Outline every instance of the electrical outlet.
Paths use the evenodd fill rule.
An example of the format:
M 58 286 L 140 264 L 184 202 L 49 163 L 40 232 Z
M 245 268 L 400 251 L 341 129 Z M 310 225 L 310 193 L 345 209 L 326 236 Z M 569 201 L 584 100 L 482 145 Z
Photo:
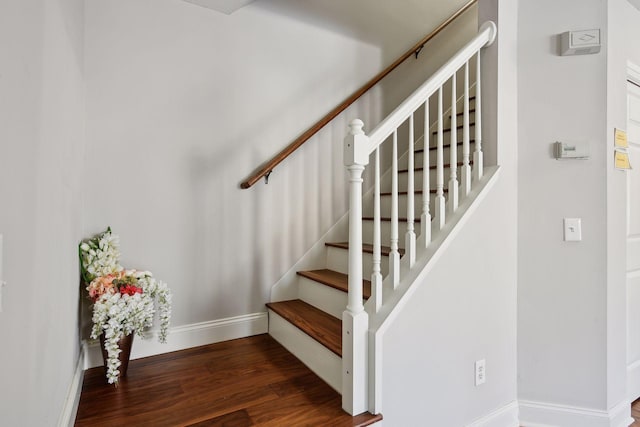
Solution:
M 475 362 L 475 386 L 478 386 L 485 383 L 486 379 L 486 364 L 485 359 L 483 359 Z

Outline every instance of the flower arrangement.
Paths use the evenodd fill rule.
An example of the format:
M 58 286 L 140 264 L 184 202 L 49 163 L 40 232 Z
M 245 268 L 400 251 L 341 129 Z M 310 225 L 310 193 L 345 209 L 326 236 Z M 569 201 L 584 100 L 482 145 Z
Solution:
M 105 348 L 107 352 L 107 379 L 110 384 L 117 384 L 120 374 L 119 370 L 120 362 L 118 357 L 121 351 L 118 345 L 120 339 L 134 332 L 142 338 L 146 338 L 145 331 L 153 325 L 155 311 L 155 304 L 157 300 L 160 325 L 158 336 L 160 342 L 165 344 L 171 315 L 171 293 L 166 283 L 156 280 L 149 271 L 124 270 L 119 263 L 119 239 L 109 229 L 93 238 L 80 243 L 79 250 L 82 279 L 89 284 L 86 288 L 93 303 L 93 325 L 90 338 L 96 339 L 104 334 Z

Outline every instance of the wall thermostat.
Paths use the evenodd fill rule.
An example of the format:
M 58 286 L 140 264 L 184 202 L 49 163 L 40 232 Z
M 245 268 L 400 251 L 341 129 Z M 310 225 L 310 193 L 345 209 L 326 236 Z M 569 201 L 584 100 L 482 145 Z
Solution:
M 554 142 L 554 157 L 559 160 L 564 159 L 575 159 L 584 160 L 589 159 L 589 151 L 587 146 L 583 143 L 573 143 L 573 144 L 561 142 Z
M 560 34 L 560 53 L 562 56 L 573 55 L 577 55 L 594 54 L 600 52 L 601 44 L 600 29 L 592 29 L 590 30 L 570 31 Z

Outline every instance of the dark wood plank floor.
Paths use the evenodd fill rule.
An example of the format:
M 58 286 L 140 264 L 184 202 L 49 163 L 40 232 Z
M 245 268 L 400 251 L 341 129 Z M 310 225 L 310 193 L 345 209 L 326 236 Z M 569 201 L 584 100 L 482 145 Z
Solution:
M 305 366 L 267 334 L 130 361 L 128 376 L 117 387 L 105 383 L 103 367 L 86 370 L 75 426 L 178 426 L 201 427 L 221 426 L 236 427 L 264 426 L 366 426 L 375 421 L 370 414 L 352 417 L 341 410 L 341 396 L 323 382 Z
M 635 421 L 630 427 L 640 427 L 640 398 L 632 403 L 631 410 L 631 414 Z

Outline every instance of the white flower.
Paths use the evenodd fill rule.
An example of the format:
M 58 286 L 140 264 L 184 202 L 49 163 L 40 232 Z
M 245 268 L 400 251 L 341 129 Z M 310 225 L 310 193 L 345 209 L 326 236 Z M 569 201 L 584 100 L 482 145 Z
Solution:
M 117 341 L 134 332 L 144 339 L 146 330 L 152 327 L 157 304 L 158 315 L 160 323 L 158 338 L 161 343 L 166 342 L 171 315 L 171 305 L 172 295 L 167 285 L 153 278 L 152 272 L 146 271 L 126 270 L 123 275 L 135 278 L 137 282 L 136 286 L 142 289 L 142 293 L 123 294 L 118 291 L 95 295 L 93 310 L 91 337 L 95 339 L 104 334 L 107 353 L 107 378 L 109 383 L 117 383 L 120 373 L 118 369 L 120 365 L 118 358 L 120 351 Z M 88 284 L 97 278 L 118 273 L 121 278 L 123 269 L 120 263 L 119 238 L 108 228 L 105 232 L 80 244 L 79 249 L 83 280 Z

